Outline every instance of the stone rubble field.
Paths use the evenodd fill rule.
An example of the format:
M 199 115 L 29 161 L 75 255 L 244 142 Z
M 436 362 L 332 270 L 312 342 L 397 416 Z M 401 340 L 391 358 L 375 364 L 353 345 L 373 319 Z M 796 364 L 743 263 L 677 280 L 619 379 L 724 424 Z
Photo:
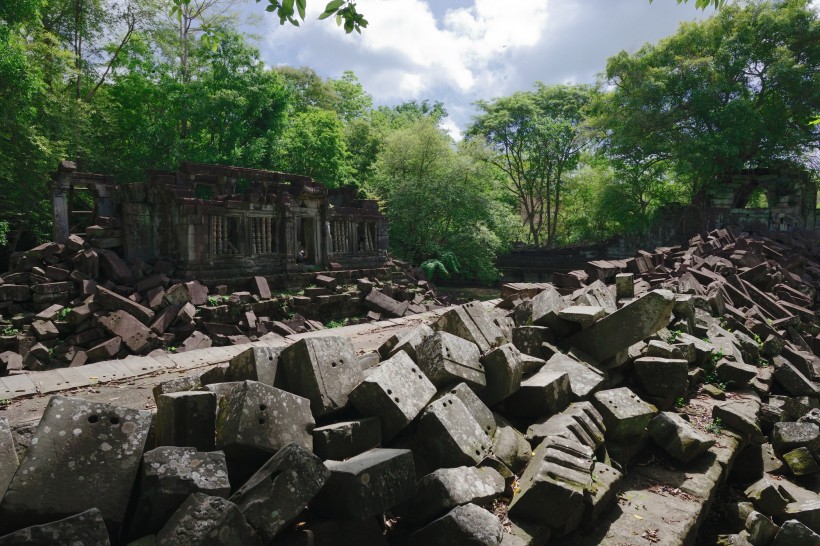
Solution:
M 693 237 L 687 246 L 641 252 L 631 260 L 590 262 L 585 270 L 556 275 L 552 285 L 514 285 L 496 310 L 475 302 L 449 309 L 435 321 L 389 339 L 377 352 L 357 356 L 348 337 L 328 336 L 304 338 L 287 347 L 253 346 L 224 364 L 155 387 L 156 413 L 60 396 L 52 397 L 32 438 L 23 443 L 0 416 L 0 531 L 0 546 L 17 544 L 248 545 L 593 545 L 694 544 L 722 485 L 730 479 L 744 494 L 726 504 L 720 544 L 767 546 L 820 545 L 820 334 L 816 296 L 820 275 L 820 240 L 816 235 L 740 236 L 721 230 Z

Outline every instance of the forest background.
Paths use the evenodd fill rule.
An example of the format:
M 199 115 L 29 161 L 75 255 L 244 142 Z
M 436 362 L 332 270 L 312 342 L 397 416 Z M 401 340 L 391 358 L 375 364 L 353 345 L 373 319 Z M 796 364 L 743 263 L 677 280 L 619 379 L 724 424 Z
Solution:
M 546 85 L 535 81 L 531 90 L 476 102 L 477 113 L 461 141 L 455 142 L 442 127 L 447 106 L 434 98 L 378 108 L 352 72 L 324 80 L 309 67 L 265 66 L 251 36 L 241 30 L 235 10 L 238 0 L 21 0 L 0 3 L 0 245 L 9 229 L 28 229 L 44 240 L 50 236 L 50 178 L 60 160 L 74 160 L 81 171 L 111 174 L 122 184 L 143 180 L 145 168 L 173 168 L 185 160 L 305 174 L 331 187 L 355 186 L 362 196 L 378 199 L 389 219 L 391 248 L 394 255 L 442 272 L 490 282 L 498 276 L 494 259 L 518 240 L 542 247 L 605 240 L 615 235 L 643 233 L 670 203 L 691 204 L 730 174 L 743 169 L 797 167 L 817 173 L 820 125 L 813 123 L 820 109 L 820 20 L 807 0 L 741 1 L 725 4 L 715 15 L 700 22 L 682 24 L 676 34 L 631 53 L 614 51 L 596 85 Z M 762 192 L 751 200 L 753 206 L 766 205 Z

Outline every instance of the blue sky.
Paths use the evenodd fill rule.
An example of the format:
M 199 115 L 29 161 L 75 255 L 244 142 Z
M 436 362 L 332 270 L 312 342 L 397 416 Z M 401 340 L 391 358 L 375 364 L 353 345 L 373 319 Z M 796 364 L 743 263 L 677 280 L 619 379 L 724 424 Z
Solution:
M 353 70 L 377 104 L 393 105 L 405 100 L 426 98 L 443 101 L 450 115 L 445 126 L 455 135 L 466 127 L 475 111 L 472 102 L 532 88 L 535 81 L 550 83 L 592 83 L 605 66 L 606 59 L 623 49 L 632 52 L 646 42 L 653 42 L 675 32 L 680 22 L 705 17 L 704 13 L 695 9 L 694 0 L 678 6 L 676 0 L 580 0 L 359 0 L 358 7 L 371 24 L 361 34 L 346 35 L 332 20 L 316 21 L 327 0 L 308 0 L 308 15 L 301 28 L 279 25 L 277 18 L 264 12 L 265 0 L 260 4 L 251 3 L 242 8 L 249 14 L 261 14 L 260 22 L 252 31 L 261 36 L 258 45 L 267 65 L 309 66 L 325 77 L 338 77 L 346 70 Z

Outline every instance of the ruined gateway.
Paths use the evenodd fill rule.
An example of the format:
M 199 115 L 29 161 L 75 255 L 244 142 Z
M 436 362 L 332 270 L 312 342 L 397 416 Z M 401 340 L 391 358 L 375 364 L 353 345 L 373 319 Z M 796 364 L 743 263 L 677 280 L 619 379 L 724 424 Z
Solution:
M 361 269 L 383 265 L 388 246 L 387 220 L 379 211 L 376 201 L 357 199 L 353 188 L 329 189 L 309 177 L 270 171 L 184 162 L 177 171 L 148 170 L 145 183 L 118 184 L 110 176 L 78 172 L 72 162 L 62 161 L 53 179 L 53 210 L 54 242 L 64 243 L 72 232 L 92 224 L 102 226 L 94 246 L 119 250 L 127 261 L 162 259 L 173 262 L 178 277 L 208 281 L 256 275 L 284 274 L 316 267 L 323 269 Z

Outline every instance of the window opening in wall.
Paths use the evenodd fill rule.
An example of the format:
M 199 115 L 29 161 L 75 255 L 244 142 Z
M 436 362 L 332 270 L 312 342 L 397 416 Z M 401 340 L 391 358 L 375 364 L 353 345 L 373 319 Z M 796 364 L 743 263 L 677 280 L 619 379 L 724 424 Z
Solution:
M 315 241 L 315 229 L 316 219 L 312 218 L 303 218 L 297 224 L 297 261 L 313 265 L 317 264 L 316 248 Z
M 275 236 L 275 223 L 273 218 L 269 217 L 250 218 L 251 226 L 251 242 L 253 253 L 257 254 L 272 253 L 276 251 Z
M 215 193 L 215 187 L 210 184 L 196 184 L 194 189 L 195 197 L 199 199 L 203 199 L 208 200 L 213 199 Z
M 232 255 L 240 253 L 241 246 L 240 241 L 241 241 L 240 218 L 229 216 L 225 217 L 221 216 L 214 216 L 211 218 L 212 226 L 212 253 L 215 255 Z
M 375 249 L 375 224 L 368 222 L 359 222 L 357 230 L 358 239 L 357 242 L 357 251 L 371 251 Z
M 769 206 L 766 194 L 764 188 L 760 187 L 756 187 L 750 194 L 745 207 L 743 208 L 750 209 L 761 209 L 768 208 Z

